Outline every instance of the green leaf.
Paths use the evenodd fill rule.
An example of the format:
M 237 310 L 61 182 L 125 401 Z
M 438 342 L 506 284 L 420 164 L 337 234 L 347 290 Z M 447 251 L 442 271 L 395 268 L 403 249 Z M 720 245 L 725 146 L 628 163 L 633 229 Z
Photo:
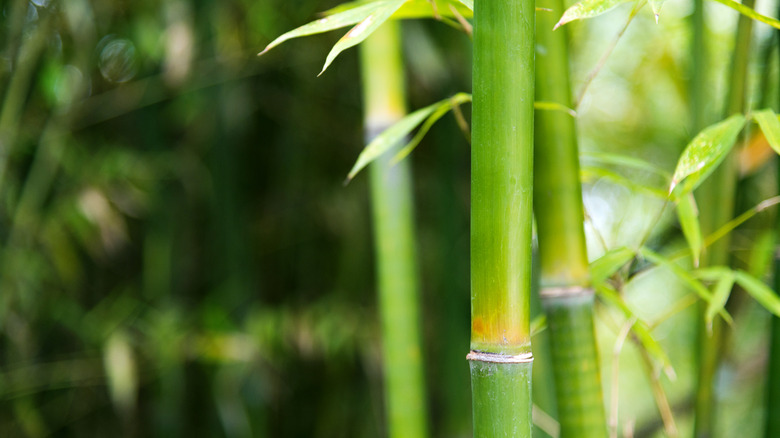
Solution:
M 626 318 L 636 321 L 632 327 L 632 331 L 636 336 L 640 343 L 650 355 L 663 364 L 666 373 L 672 380 L 675 374 L 671 362 L 661 346 L 652 336 L 646 323 L 636 316 L 636 315 L 625 302 L 616 290 L 604 284 L 595 287 L 598 294 L 599 298 L 608 303 L 621 310 Z
M 649 2 L 655 18 L 657 24 L 660 15 L 660 11 L 662 6 L 664 2 L 664 0 L 650 0 Z
M 777 316 L 780 316 L 780 299 L 775 293 L 775 292 L 762 282 L 741 269 L 735 272 L 736 282 L 752 296 L 758 303 Z
M 657 265 L 667 267 L 673 273 L 706 302 L 709 303 L 712 301 L 712 295 L 708 289 L 689 272 L 670 260 L 647 248 L 643 247 L 640 250 L 640 254 L 649 261 Z M 719 313 L 729 324 L 733 324 L 733 319 L 724 308 Z
M 702 279 L 706 281 L 711 281 L 713 282 L 718 281 L 725 275 L 731 272 L 731 269 L 725 266 L 713 266 L 711 267 L 695 269 L 692 273 L 696 278 Z
M 753 112 L 753 117 L 759 125 L 770 146 L 774 149 L 776 153 L 780 154 L 780 121 L 772 109 L 766 109 L 764 110 Z
M 464 93 L 460 93 L 452 97 L 433 104 L 413 112 L 402 119 L 384 131 L 376 137 L 364 148 L 350 172 L 347 178 L 347 182 L 353 179 L 357 173 L 377 158 L 389 150 L 403 140 L 411 131 L 425 120 L 429 118 L 435 118 L 434 122 L 440 117 L 439 113 L 444 109 L 445 114 L 453 105 L 466 102 L 471 100 L 471 95 Z M 408 144 L 413 144 L 420 141 L 416 137 Z
M 382 0 L 369 3 L 356 7 L 348 9 L 342 12 L 325 17 L 309 23 L 286 33 L 273 40 L 258 56 L 262 55 L 273 48 L 290 39 L 322 33 L 357 24 L 386 6 L 389 3 L 395 3 L 395 1 Z
M 609 164 L 628 168 L 634 170 L 642 171 L 654 174 L 665 179 L 667 183 L 671 180 L 671 174 L 659 167 L 646 161 L 633 157 L 618 154 L 601 152 L 584 152 L 580 154 L 581 158 L 587 160 L 605 164 Z
M 563 112 L 571 116 L 576 118 L 577 114 L 575 110 L 568 107 L 562 104 L 554 102 L 536 101 L 534 104 L 534 109 L 539 110 L 558 111 Z
M 778 29 L 780 29 L 780 22 L 776 19 L 769 17 L 763 15 L 757 12 L 753 9 L 735 1 L 731 0 L 714 0 L 717 2 L 727 6 L 750 18 L 769 25 Z
M 434 5 L 430 0 L 408 0 L 389 18 L 394 19 L 413 19 L 443 17 L 447 17 L 451 18 L 455 16 L 450 7 L 454 7 L 458 14 L 466 18 L 473 18 L 473 0 L 469 3 L 471 4 L 457 0 L 435 0 L 435 10 Z M 355 1 L 341 4 L 323 13 L 326 16 L 335 14 L 367 4 L 367 1 Z
M 567 9 L 553 29 L 554 30 L 563 25 L 575 20 L 590 18 L 600 15 L 630 0 L 582 0 Z
M 669 191 L 678 198 L 692 191 L 706 179 L 726 157 L 736 141 L 738 135 L 745 123 L 745 117 L 740 114 L 735 114 L 727 119 L 704 129 L 691 141 L 683 152 L 678 162 Z
M 708 325 L 711 325 L 716 314 L 723 310 L 733 287 L 735 280 L 735 275 L 733 271 L 727 269 L 716 283 L 711 300 L 708 304 L 705 315 L 705 320 Z
M 399 151 L 393 159 L 392 163 L 396 163 L 410 154 L 416 147 L 434 124 L 443 116 L 457 105 L 471 101 L 471 95 L 464 93 L 459 93 L 448 100 L 440 102 L 440 106 L 427 118 L 413 139 Z
M 694 266 L 698 266 L 703 245 L 702 235 L 700 225 L 698 218 L 698 212 L 693 193 L 689 193 L 678 200 L 677 210 L 678 218 L 684 235 L 689 246 L 693 257 Z
M 374 11 L 359 22 L 342 37 L 333 47 L 327 56 L 325 63 L 319 75 L 321 75 L 342 51 L 352 47 L 363 41 L 397 11 L 407 0 L 390 0 L 381 2 Z
M 621 247 L 610 250 L 597 259 L 590 263 L 591 280 L 594 285 L 600 284 L 613 275 L 621 268 L 635 257 L 635 251 L 625 247 Z
M 467 7 L 472 11 L 473 11 L 474 7 L 473 0 L 458 0 Z
M 655 188 L 648 185 L 642 184 L 633 179 L 625 177 L 614 171 L 604 168 L 596 166 L 583 165 L 581 168 L 581 178 L 583 182 L 586 182 L 601 178 L 608 180 L 625 187 L 635 192 L 646 194 L 664 200 L 668 200 L 668 195 L 664 190 Z

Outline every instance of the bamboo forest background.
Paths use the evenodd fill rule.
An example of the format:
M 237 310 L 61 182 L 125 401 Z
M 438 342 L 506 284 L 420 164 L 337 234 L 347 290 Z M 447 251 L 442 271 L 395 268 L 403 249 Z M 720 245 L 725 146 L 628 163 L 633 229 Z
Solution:
M 325 56 L 343 31 L 292 41 L 260 57 L 256 56 L 270 41 L 340 3 L 336 0 L 172 0 L 166 1 L 0 0 L 0 427 L 0 436 L 380 437 L 386 435 L 378 317 L 367 176 L 360 174 L 345 187 L 344 179 L 364 145 L 358 50 L 347 50 L 318 78 Z M 592 261 L 610 248 L 646 246 L 667 255 L 687 246 L 675 212 L 651 190 L 651 176 L 606 163 L 617 154 L 640 158 L 671 174 L 685 145 L 696 135 L 691 118 L 691 0 L 667 0 L 657 22 L 648 5 L 630 23 L 576 109 L 589 256 Z M 469 217 L 470 147 L 455 116 L 444 116 L 409 158 L 413 170 L 424 367 L 431 437 L 471 437 L 471 402 L 469 372 Z M 648 368 L 641 348 L 623 333 L 629 316 L 597 299 L 595 317 L 607 420 L 621 436 L 650 437 L 673 433 L 661 418 L 671 413 L 681 436 L 692 436 L 696 380 L 697 309 L 695 296 L 669 267 L 654 268 L 638 258 L 620 291 L 637 318 L 645 322 L 670 359 L 676 380 Z M 770 314 L 738 290 L 727 306 L 734 320 L 715 379 L 716 437 L 763 436 Z M 408 108 L 417 109 L 471 88 L 471 40 L 467 34 L 438 20 L 405 20 L 402 24 Z M 715 2 L 706 3 L 704 126 L 718 121 L 725 104 L 738 13 Z M 631 1 L 600 17 L 568 24 L 573 91 L 576 96 L 630 17 Z M 742 213 L 777 193 L 775 156 L 756 128 L 739 146 L 740 178 L 735 212 Z M 753 108 L 775 107 L 779 99 L 778 40 L 771 27 L 755 22 L 749 54 L 748 105 Z M 730 234 L 735 265 L 768 282 L 771 277 L 776 212 L 769 207 Z M 534 416 L 542 430 L 554 431 L 556 421 L 538 410 Z M 759 0 L 756 10 L 775 17 L 776 2 Z M 470 106 L 460 106 L 467 120 Z

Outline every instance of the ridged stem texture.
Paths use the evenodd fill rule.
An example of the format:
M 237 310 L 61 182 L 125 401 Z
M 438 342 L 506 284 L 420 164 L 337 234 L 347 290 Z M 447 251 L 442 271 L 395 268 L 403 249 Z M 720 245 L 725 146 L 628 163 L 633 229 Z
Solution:
M 546 312 L 551 345 L 561 437 L 607 437 L 607 429 L 593 319 L 594 294 L 591 288 L 583 224 L 584 219 L 575 121 L 570 115 L 559 111 L 538 111 L 536 117 L 535 184 L 535 205 L 541 265 L 542 299 Z M 537 6 L 553 9 L 554 13 L 537 14 L 537 77 L 536 92 L 537 100 L 557 103 L 570 107 L 572 102 L 569 76 L 567 28 L 552 31 L 555 21 L 564 11 L 562 0 L 542 0 Z
M 384 384 L 388 434 L 389 438 L 422 438 L 427 436 L 426 398 L 421 347 L 419 298 L 413 219 L 413 202 L 411 176 L 408 159 L 392 166 L 392 151 L 373 163 L 370 168 L 370 187 L 378 281 L 379 307 L 381 326 Z M 363 88 L 365 128 L 367 142 L 405 115 L 405 92 L 399 23 L 392 21 L 384 24 L 362 44 L 360 53 Z
M 533 152 L 535 3 L 531 0 L 476 0 L 474 5 L 473 104 L 472 122 L 471 257 L 472 349 L 505 357 L 521 355 L 531 359 L 529 314 L 531 283 Z M 471 360 L 474 427 L 474 438 L 531 437 L 531 362 L 497 363 Z
M 698 438 L 713 437 L 716 405 L 714 398 L 714 378 L 718 368 L 724 327 L 722 321 L 718 319 L 714 320 L 711 329 L 707 328 L 702 310 L 699 325 L 699 372 L 695 402 L 695 413 L 694 436 Z M 697 190 L 696 197 L 700 210 L 700 221 L 702 234 L 706 236 L 714 232 L 733 217 L 736 187 L 738 175 L 737 169 L 736 154 L 732 152 L 723 162 Z M 748 69 L 752 29 L 752 20 L 740 14 L 737 27 L 733 58 L 729 81 L 729 91 L 724 116 L 745 112 Z M 706 266 L 725 265 L 729 264 L 729 255 L 730 239 L 726 236 L 707 249 L 701 263 Z M 754 8 L 755 0 L 744 0 L 743 5 Z

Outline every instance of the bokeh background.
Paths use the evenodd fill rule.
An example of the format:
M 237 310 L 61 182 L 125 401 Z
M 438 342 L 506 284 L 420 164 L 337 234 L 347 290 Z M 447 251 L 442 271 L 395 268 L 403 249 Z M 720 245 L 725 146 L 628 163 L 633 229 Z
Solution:
M 0 0 L 0 383 L 0 437 L 192 436 L 215 437 L 380 437 L 385 435 L 371 230 L 365 174 L 344 187 L 344 178 L 363 146 L 357 50 L 345 51 L 321 78 L 316 76 L 339 32 L 292 41 L 259 58 L 255 55 L 273 39 L 338 4 L 337 0 L 170 0 L 164 1 Z M 470 437 L 470 388 L 467 364 L 469 313 L 469 146 L 453 117 L 446 116 L 413 153 L 427 380 L 433 437 Z M 634 20 L 577 109 L 582 147 L 586 153 L 605 151 L 640 157 L 671 172 L 682 149 L 691 138 L 688 91 L 690 1 L 668 0 L 658 23 L 647 9 Z M 626 297 L 643 319 L 658 323 L 654 333 L 670 354 L 677 374 L 675 383 L 662 379 L 681 430 L 690 430 L 696 328 L 688 292 L 663 268 L 640 273 L 625 289 Z M 611 247 L 637 244 L 647 234 L 655 247 L 673 249 L 685 246 L 671 209 L 658 216 L 661 201 L 589 171 L 583 158 L 591 258 Z M 758 436 L 761 430 L 768 315 L 749 299 L 735 313 L 736 329 L 718 379 L 721 436 Z M 470 37 L 434 20 L 416 20 L 403 23 L 409 106 L 416 109 L 470 88 Z M 661 436 L 662 429 L 641 357 L 631 344 L 612 354 L 624 316 L 600 304 L 598 322 L 606 400 L 618 393 L 621 430 L 634 430 L 634 436 Z M 630 4 L 596 19 L 571 25 L 574 85 L 576 91 L 628 18 Z M 715 3 L 708 7 L 712 123 L 723 107 L 736 13 Z M 778 67 L 774 37 L 766 26 L 756 25 L 751 71 L 752 105 L 773 106 L 777 100 Z M 773 240 L 771 212 L 758 216 L 735 234 L 735 256 L 758 277 L 766 275 Z M 773 194 L 774 163 L 760 146 L 746 155 L 739 209 L 744 210 Z M 775 5 L 767 0 L 757 7 L 770 16 Z

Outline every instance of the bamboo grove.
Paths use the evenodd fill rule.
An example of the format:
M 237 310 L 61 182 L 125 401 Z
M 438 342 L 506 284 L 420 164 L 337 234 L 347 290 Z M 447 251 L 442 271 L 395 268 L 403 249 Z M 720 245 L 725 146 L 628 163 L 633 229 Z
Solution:
M 780 0 L 367 0 L 100 2 L 93 0 L 0 0 L 0 413 L 1 436 L 258 436 L 431 438 L 716 437 L 780 435 L 780 210 Z

